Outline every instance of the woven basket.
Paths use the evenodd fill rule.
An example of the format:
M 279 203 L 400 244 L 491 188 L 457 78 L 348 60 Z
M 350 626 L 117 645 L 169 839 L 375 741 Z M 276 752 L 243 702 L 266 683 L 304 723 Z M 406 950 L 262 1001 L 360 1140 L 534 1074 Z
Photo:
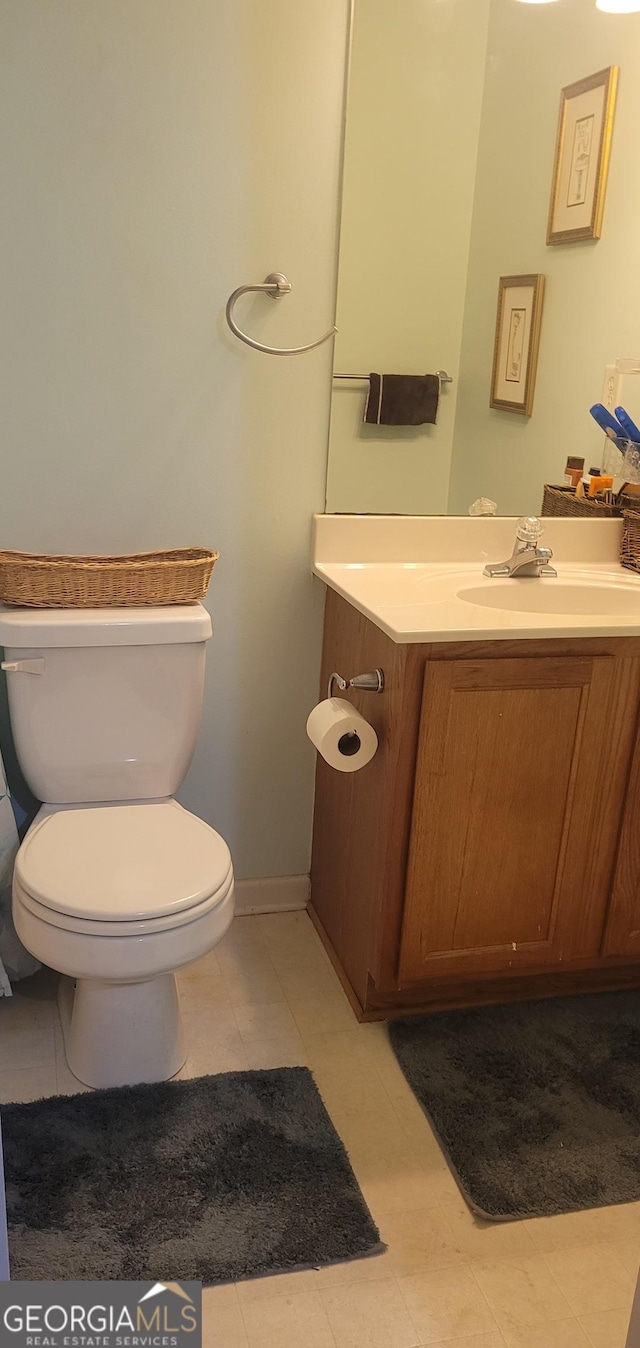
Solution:
M 595 499 L 584 498 L 576 498 L 574 487 L 545 484 L 544 488 L 541 515 L 546 517 L 553 516 L 563 516 L 599 518 L 609 518 L 620 517 L 623 513 L 621 507 L 613 505 L 608 505 Z
M 0 600 L 8 604 L 44 608 L 160 606 L 190 602 L 204 597 L 218 553 L 201 547 L 118 556 L 59 556 L 0 551 Z
M 640 512 L 625 509 L 623 533 L 620 549 L 620 559 L 621 565 L 636 572 L 640 572 Z

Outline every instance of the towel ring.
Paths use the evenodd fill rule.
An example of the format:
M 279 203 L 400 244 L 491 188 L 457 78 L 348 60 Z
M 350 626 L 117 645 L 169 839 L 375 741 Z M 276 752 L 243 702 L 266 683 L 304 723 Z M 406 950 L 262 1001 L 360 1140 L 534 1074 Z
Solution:
M 292 286 L 287 277 L 280 273 L 270 273 L 262 284 L 240 286 L 229 297 L 226 307 L 226 319 L 229 327 L 236 337 L 254 349 L 267 354 L 278 355 L 291 355 L 300 354 L 314 349 L 333 337 L 338 330 L 334 327 L 317 340 L 306 345 L 288 349 L 268 346 L 255 340 L 243 332 L 238 326 L 234 317 L 234 308 L 238 299 L 248 292 L 262 292 L 275 300 L 291 292 Z

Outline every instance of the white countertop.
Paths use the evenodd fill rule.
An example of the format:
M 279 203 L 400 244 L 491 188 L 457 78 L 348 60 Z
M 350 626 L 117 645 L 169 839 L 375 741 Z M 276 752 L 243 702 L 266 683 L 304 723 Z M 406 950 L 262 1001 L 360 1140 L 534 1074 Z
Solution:
M 501 562 L 512 555 L 517 519 L 495 518 L 318 515 L 314 519 L 313 572 L 395 641 L 404 643 L 640 635 L 640 577 L 620 566 L 618 555 L 622 526 L 619 520 L 545 519 L 544 545 L 552 548 L 557 578 L 496 579 L 482 576 L 486 561 Z

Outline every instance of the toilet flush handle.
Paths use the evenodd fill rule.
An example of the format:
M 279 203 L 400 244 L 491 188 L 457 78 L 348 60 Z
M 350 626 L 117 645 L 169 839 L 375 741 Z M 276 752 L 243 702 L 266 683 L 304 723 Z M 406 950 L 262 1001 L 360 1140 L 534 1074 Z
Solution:
M 36 658 L 13 661 L 4 661 L 0 663 L 0 669 L 8 673 L 19 672 L 40 675 L 44 673 L 45 663 L 44 658 Z

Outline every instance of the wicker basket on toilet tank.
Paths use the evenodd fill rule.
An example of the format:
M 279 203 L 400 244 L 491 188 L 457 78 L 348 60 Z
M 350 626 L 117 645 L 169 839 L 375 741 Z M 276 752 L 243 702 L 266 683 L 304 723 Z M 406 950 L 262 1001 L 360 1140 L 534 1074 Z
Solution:
M 43 608 L 88 608 L 128 606 L 132 607 L 180 604 L 202 599 L 206 592 L 218 553 L 206 548 L 189 548 L 118 556 L 63 556 L 32 554 L 14 551 L 0 551 L 0 600 L 7 604 Z

